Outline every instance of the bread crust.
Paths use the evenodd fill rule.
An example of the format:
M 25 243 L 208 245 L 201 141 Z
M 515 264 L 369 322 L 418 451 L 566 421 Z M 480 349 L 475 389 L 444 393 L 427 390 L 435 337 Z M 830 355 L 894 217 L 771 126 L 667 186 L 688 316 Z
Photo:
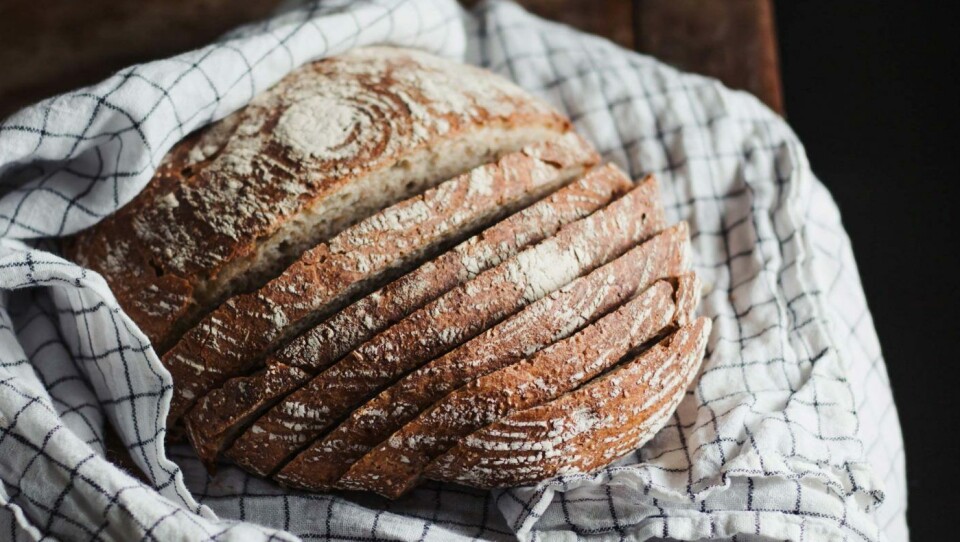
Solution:
M 534 303 L 499 324 L 408 375 L 356 410 L 332 432 L 302 452 L 278 473 L 277 479 L 284 481 L 288 478 L 301 480 L 315 490 L 331 488 L 355 461 L 446 394 L 478 378 L 512 364 L 578 331 L 658 280 L 683 274 L 687 267 L 689 239 L 686 224 L 681 222 L 621 256 Z
M 588 175 L 560 189 L 555 193 L 507 218 L 373 293 L 357 301 L 303 334 L 267 359 L 268 370 L 251 376 L 237 377 L 203 397 L 191 410 L 185 419 L 186 432 L 201 460 L 210 468 L 224 446 L 230 444 L 232 436 L 247 422 L 304 382 L 305 378 L 328 366 L 379 332 L 456 286 L 501 263 L 526 247 L 535 244 L 552 235 L 564 225 L 586 216 L 629 190 L 631 184 L 625 177 Z
M 301 66 L 240 110 L 185 138 L 170 150 L 143 191 L 111 216 L 64 243 L 66 256 L 104 276 L 122 307 L 144 331 L 175 381 L 167 435 L 179 435 L 177 423 L 187 411 L 186 434 L 209 470 L 222 453 L 247 470 L 306 490 L 367 489 L 395 498 L 424 477 L 490 488 L 537 482 L 549 476 L 593 470 L 647 441 L 675 408 L 701 360 L 710 321 L 694 320 L 700 284 L 686 269 L 687 230 L 684 223 L 639 246 L 666 226 L 655 180 L 648 178 L 635 187 L 615 166 L 597 168 L 569 187 L 561 188 L 600 160 L 562 115 L 509 82 L 487 72 L 413 50 L 371 46 Z M 661 344 L 633 359 L 644 340 L 680 329 Z
M 458 444 L 432 462 L 425 470 L 425 477 L 436 480 L 468 484 L 475 487 L 490 488 L 530 485 L 559 475 L 591 472 L 642 446 L 659 431 L 677 407 L 697 373 L 703 358 L 711 326 L 709 318 L 701 317 L 684 326 L 655 346 L 587 384 L 550 402 L 528 409 L 514 412 L 460 440 Z
M 664 227 L 656 181 L 649 179 L 619 199 L 588 217 L 565 226 L 554 236 L 522 252 L 502 264 L 455 288 L 378 335 L 320 374 L 270 410 L 236 440 L 227 454 L 234 462 L 256 473 L 269 474 L 294 454 L 348 414 L 349 410 L 409 371 L 464 342 L 534 301 L 598 266 L 611 260 Z M 592 170 L 589 175 L 624 175 L 612 165 Z
M 577 387 L 618 362 L 632 350 L 639 347 L 669 325 L 676 313 L 673 287 L 666 281 L 659 281 L 641 294 L 578 333 L 543 350 L 525 360 L 484 376 L 451 393 L 396 432 L 353 465 L 337 484 L 341 488 L 370 490 L 391 498 L 400 496 L 416 484 L 424 468 L 436 457 L 454 445 L 464 436 L 512 412 L 540 404 Z
M 508 82 L 487 72 L 412 50 L 379 47 L 356 50 L 300 67 L 239 111 L 174 145 L 145 190 L 112 216 L 80 234 L 64 248 L 68 257 L 104 276 L 122 306 L 161 352 L 172 345 L 183 324 L 193 322 L 233 289 L 261 283 L 281 269 L 264 250 L 273 250 L 305 217 L 321 220 L 310 231 L 284 240 L 289 254 L 297 254 L 360 218 L 355 210 L 369 203 L 372 211 L 411 195 L 401 187 L 367 195 L 352 194 L 349 189 L 407 159 L 431 156 L 429 150 L 485 129 L 507 134 L 519 127 L 538 127 L 529 137 L 563 133 L 570 125 L 560 114 Z M 472 159 L 475 165 L 495 158 L 496 148 L 482 149 Z M 444 178 L 422 178 L 425 188 Z
M 167 423 L 175 422 L 201 397 L 229 379 L 261 366 L 267 354 L 292 336 L 348 303 L 351 298 L 366 292 L 450 242 L 458 240 L 514 208 L 553 190 L 596 161 L 596 153 L 582 138 L 570 132 L 557 139 L 530 146 L 443 183 L 419 195 L 392 206 L 348 228 L 333 238 L 307 251 L 280 275 L 254 293 L 233 296 L 184 335 L 162 358 L 176 384 Z

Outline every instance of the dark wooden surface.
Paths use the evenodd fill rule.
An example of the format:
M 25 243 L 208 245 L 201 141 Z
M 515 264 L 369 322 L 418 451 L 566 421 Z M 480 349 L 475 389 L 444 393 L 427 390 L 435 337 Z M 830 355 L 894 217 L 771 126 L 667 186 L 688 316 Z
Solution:
M 682 69 L 718 78 L 730 87 L 749 91 L 757 96 L 774 110 L 783 114 L 783 103 L 772 0 L 520 0 L 521 4 L 534 13 L 608 38 L 621 45 L 658 58 Z
M 635 48 L 685 70 L 716 77 L 732 88 L 747 90 L 757 96 L 775 111 L 783 113 L 783 102 L 772 1 L 768 0 L 638 0 L 635 24 Z
M 27 2 L 0 0 L 0 66 L 4 66 L 0 83 L 0 118 L 39 99 L 98 81 L 132 63 L 159 58 L 202 45 L 239 24 L 262 18 L 278 5 L 279 0 L 258 0 L 239 2 L 228 0 L 50 0 Z M 716 77 L 731 87 L 751 91 L 778 112 L 783 110 L 772 0 L 520 0 L 521 4 L 538 14 L 606 37 L 619 44 L 659 58 L 683 69 Z M 476 0 L 463 0 L 463 4 L 472 5 Z
M 160 58 L 202 46 L 235 26 L 267 16 L 280 0 L 0 0 L 0 119 L 24 106 L 49 96 L 100 81 L 121 68 L 143 61 Z

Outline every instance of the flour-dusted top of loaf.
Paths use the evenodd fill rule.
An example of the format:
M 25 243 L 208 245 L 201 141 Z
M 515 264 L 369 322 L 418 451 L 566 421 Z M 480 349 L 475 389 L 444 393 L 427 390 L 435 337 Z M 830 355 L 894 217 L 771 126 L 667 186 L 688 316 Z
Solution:
M 356 219 L 346 216 L 315 217 L 308 214 L 316 202 L 332 196 L 359 177 L 392 165 L 411 168 L 424 166 L 402 162 L 419 158 L 410 154 L 463 133 L 493 126 L 536 125 L 555 131 L 566 129 L 567 122 L 545 105 L 510 83 L 487 72 L 416 51 L 379 47 L 360 49 L 300 67 L 242 109 L 176 146 L 161 164 L 149 188 L 114 216 L 82 234 L 68 251 L 80 263 L 105 275 L 122 303 L 153 339 L 161 338 L 164 324 L 222 292 L 221 281 L 235 286 L 251 279 L 242 275 L 250 266 L 272 267 L 260 259 L 287 259 Z M 300 231 L 283 245 L 261 247 L 262 241 L 300 220 L 323 223 L 315 236 Z M 403 187 L 387 187 L 381 192 L 394 201 L 407 196 Z
M 540 110 L 540 103 L 529 99 L 510 83 L 480 70 L 414 51 L 385 48 L 360 49 L 299 68 L 269 90 L 253 99 L 246 108 L 199 138 L 179 165 L 183 168 L 200 168 L 197 182 L 182 184 L 152 196 L 156 201 L 132 220 L 138 237 L 165 256 L 160 262 L 165 271 L 181 274 L 212 272 L 218 263 L 230 257 L 230 241 L 262 235 L 275 223 L 274 216 L 289 214 L 303 206 L 302 196 L 317 197 L 319 185 L 347 182 L 347 178 L 395 158 L 404 151 L 477 120 L 500 116 L 505 119 L 523 109 Z M 210 235 L 197 235 L 196 224 L 181 219 L 195 216 L 203 219 Z

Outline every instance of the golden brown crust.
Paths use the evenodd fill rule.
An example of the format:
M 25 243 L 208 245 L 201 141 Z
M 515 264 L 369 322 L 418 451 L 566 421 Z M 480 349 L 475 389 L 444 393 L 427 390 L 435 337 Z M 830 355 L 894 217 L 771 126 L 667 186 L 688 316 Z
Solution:
M 273 408 L 238 439 L 226 454 L 235 462 L 257 473 L 268 473 L 281 465 L 304 444 L 308 444 L 356 405 L 409 371 L 469 339 L 530 303 L 561 287 L 582 274 L 613 259 L 662 228 L 664 221 L 656 183 L 651 179 L 596 213 L 563 227 L 557 234 L 442 296 L 377 336 L 325 371 Z M 624 175 L 612 165 L 592 171 L 590 175 Z
M 209 466 L 234 434 L 257 413 L 264 410 L 301 384 L 308 373 L 315 374 L 376 334 L 456 286 L 511 257 L 525 247 L 535 244 L 552 235 L 562 226 L 586 216 L 628 190 L 632 184 L 625 178 L 618 176 L 586 176 L 562 188 L 550 196 L 507 218 L 373 293 L 357 301 L 300 336 L 266 360 L 270 369 L 248 377 L 239 377 L 208 394 L 195 405 L 186 418 L 187 433 L 200 458 Z
M 194 320 L 233 288 L 261 283 L 294 255 L 358 219 L 347 200 L 343 213 L 329 213 L 314 234 L 287 239 L 277 262 L 262 262 L 264 247 L 294 227 L 307 211 L 345 196 L 345 187 L 433 145 L 490 127 L 535 126 L 560 134 L 568 123 L 549 108 L 503 80 L 482 71 L 410 50 L 370 47 L 302 66 L 252 101 L 245 108 L 173 147 L 146 190 L 113 216 L 77 236 L 65 250 L 71 259 L 104 275 L 121 304 L 161 352 L 183 331 L 179 325 Z
M 326 367 L 388 327 L 452 288 L 509 259 L 520 251 L 553 235 L 563 226 L 587 216 L 629 190 L 632 185 L 626 177 L 586 175 L 564 187 L 551 195 L 496 224 L 375 292 L 355 302 L 301 336 L 277 354 L 284 363 L 314 370 Z
M 229 442 L 239 430 L 262 413 L 262 405 L 269 404 L 272 399 L 283 396 L 309 380 L 310 374 L 300 369 L 277 362 L 269 364 L 267 368 L 253 376 L 230 379 L 214 392 L 207 394 L 196 407 L 190 412 L 184 425 L 186 435 L 197 454 L 208 470 L 212 472 L 224 442 Z
M 672 321 L 676 311 L 673 289 L 667 281 L 658 281 L 645 292 L 571 337 L 555 344 L 525 360 L 484 376 L 449 394 L 414 420 L 404 426 L 354 464 L 336 485 L 343 488 L 371 490 L 394 499 L 412 488 L 429 462 L 457 443 L 460 438 L 513 412 L 548 401 L 578 386 L 620 361 L 622 357 L 656 335 Z
M 597 159 L 594 150 L 572 131 L 555 140 L 535 144 L 445 182 L 420 195 L 394 205 L 346 229 L 332 239 L 309 250 L 280 275 L 255 292 L 231 298 L 207 316 L 162 357 L 176 384 L 168 420 L 177 421 L 195 401 L 231 377 L 239 376 L 263 364 L 265 355 L 289 338 L 347 304 L 353 296 L 361 295 L 450 242 L 459 240 L 490 221 L 557 188 Z
M 425 477 L 437 480 L 462 483 L 483 488 L 529 485 L 563 474 L 591 472 L 640 447 L 658 431 L 676 408 L 696 374 L 702 360 L 711 327 L 709 319 L 702 317 L 684 326 L 657 345 L 578 389 L 542 405 L 514 412 L 464 438 L 425 469 Z
M 534 303 L 496 326 L 413 372 L 356 410 L 333 431 L 301 453 L 278 474 L 278 479 L 298 478 L 315 490 L 331 488 L 355 461 L 446 394 L 473 380 L 517 362 L 547 346 L 568 337 L 660 279 L 680 275 L 687 267 L 688 233 L 684 223 L 667 230 L 623 255 Z

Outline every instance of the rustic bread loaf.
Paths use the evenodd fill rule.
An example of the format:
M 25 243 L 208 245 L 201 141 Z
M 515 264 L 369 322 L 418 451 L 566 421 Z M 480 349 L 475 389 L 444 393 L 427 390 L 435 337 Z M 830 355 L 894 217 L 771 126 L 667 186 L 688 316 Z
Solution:
M 701 317 L 681 328 L 655 346 L 578 389 L 539 406 L 514 412 L 460 440 L 458 444 L 428 465 L 423 474 L 431 479 L 461 483 L 483 488 L 529 485 L 560 475 L 591 472 L 642 446 L 664 425 L 678 405 L 699 369 L 711 327 L 711 320 Z
M 446 396 L 357 461 L 339 481 L 337 487 L 371 490 L 394 499 L 412 488 L 429 462 L 473 431 L 494 422 L 511 412 L 540 404 L 577 387 L 621 360 L 626 355 L 665 329 L 681 310 L 675 303 L 678 296 L 668 282 L 660 280 L 643 293 L 574 335 L 553 345 L 522 361 L 481 377 Z M 302 469 L 282 479 L 286 484 L 309 488 L 309 469 Z
M 297 68 L 271 89 L 254 98 L 246 107 L 175 146 L 158 169 L 148 188 L 114 215 L 79 235 L 65 250 L 69 258 L 104 275 L 123 307 L 162 353 L 182 332 L 235 290 L 256 287 L 278 273 L 305 250 L 382 207 L 411 196 L 454 175 L 531 143 L 549 139 L 568 130 L 568 121 L 509 82 L 484 71 L 411 50 L 377 47 L 356 50 Z
M 348 303 L 354 295 L 362 294 L 443 246 L 459 240 L 483 225 L 560 187 L 597 160 L 594 150 L 576 134 L 569 132 L 553 140 L 524 147 L 521 151 L 505 155 L 497 161 L 478 167 L 367 218 L 306 252 L 280 275 L 255 292 L 232 297 L 190 330 L 162 358 L 177 383 L 168 419 L 175 422 L 199 398 L 228 379 L 260 366 L 268 352 Z
M 469 339 L 530 303 L 563 286 L 582 274 L 616 257 L 664 227 L 664 219 L 655 180 L 649 179 L 613 203 L 585 218 L 565 226 L 554 236 L 522 252 L 502 264 L 455 288 L 378 335 L 323 372 L 271 409 L 236 440 L 226 454 L 236 463 L 256 473 L 268 474 L 344 416 L 354 407 L 407 372 Z M 607 166 L 591 171 L 588 175 L 624 175 L 615 166 Z
M 295 479 L 315 490 L 331 488 L 355 461 L 425 409 L 451 391 L 475 379 L 514 363 L 559 340 L 566 338 L 661 278 L 680 275 L 687 267 L 688 238 L 686 224 L 682 223 L 668 229 L 630 251 L 532 304 L 499 324 L 408 375 L 356 410 L 333 431 L 301 453 L 278 473 L 277 480 Z M 685 306 L 690 300 L 677 302 Z
M 697 280 L 686 271 L 687 226 L 680 224 L 643 243 L 666 226 L 655 181 L 647 179 L 631 190 L 629 180 L 612 165 L 591 170 L 600 158 L 553 109 L 496 76 L 414 51 L 380 47 L 361 49 L 301 67 L 239 111 L 178 143 L 169 153 L 144 191 L 112 216 L 66 243 L 65 254 L 106 277 L 121 305 L 148 336 L 175 380 L 169 425 L 187 412 L 187 435 L 209 468 L 222 453 L 247 470 L 307 489 L 364 488 L 395 497 L 424 477 L 488 487 L 537 482 L 548 476 L 597 468 L 644 442 L 675 407 L 701 359 L 709 321 L 691 321 L 699 297 Z M 638 358 L 650 337 L 672 333 L 681 330 Z
M 237 432 L 314 373 L 324 368 L 390 325 L 459 284 L 500 263 L 524 248 L 554 234 L 561 226 L 586 216 L 628 190 L 631 184 L 624 176 L 588 175 L 558 190 L 550 196 L 507 218 L 373 293 L 357 301 L 300 336 L 267 359 L 267 366 L 279 365 L 253 375 L 233 378 L 198 401 L 185 419 L 186 434 L 200 457 L 210 469 L 223 447 L 231 443 Z

